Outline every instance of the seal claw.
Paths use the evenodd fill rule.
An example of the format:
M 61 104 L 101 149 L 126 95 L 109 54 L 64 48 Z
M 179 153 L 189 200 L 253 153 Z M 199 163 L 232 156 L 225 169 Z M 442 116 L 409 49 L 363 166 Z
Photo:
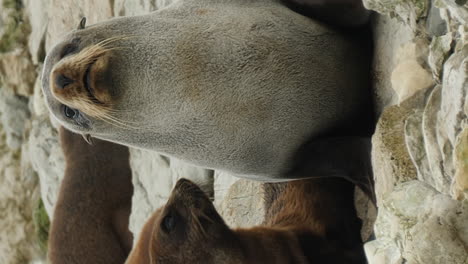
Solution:
M 90 145 L 93 145 L 93 140 L 90 134 L 82 134 L 83 139 Z

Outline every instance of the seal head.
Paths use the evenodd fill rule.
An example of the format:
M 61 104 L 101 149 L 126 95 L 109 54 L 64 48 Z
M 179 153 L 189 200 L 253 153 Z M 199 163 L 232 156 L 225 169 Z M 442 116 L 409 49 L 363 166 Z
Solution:
M 323 134 L 355 117 L 368 97 L 368 55 L 359 42 L 309 18 L 293 12 L 278 1 L 200 1 L 182 0 L 149 15 L 118 18 L 75 30 L 66 36 L 47 55 L 42 76 L 42 84 L 48 107 L 56 119 L 67 128 L 78 133 L 139 148 L 154 150 L 202 167 L 225 170 L 241 176 L 259 180 L 279 179 L 290 168 L 295 154 L 305 141 Z
M 141 263 L 170 263 L 174 264 L 191 263 L 241 263 L 238 257 L 234 256 L 236 251 L 231 248 L 234 235 L 218 213 L 209 199 L 198 186 L 186 179 L 179 179 L 166 205 L 155 212 L 144 226 L 137 244 L 127 260 L 126 264 Z M 218 258 L 223 255 L 223 261 Z M 197 248 L 194 250 L 195 244 Z

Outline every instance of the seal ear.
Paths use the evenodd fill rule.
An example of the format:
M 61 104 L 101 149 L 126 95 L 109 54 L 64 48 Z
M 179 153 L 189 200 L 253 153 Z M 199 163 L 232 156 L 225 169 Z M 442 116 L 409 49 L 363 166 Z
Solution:
M 80 22 L 77 28 L 79 30 L 84 29 L 86 24 L 86 17 L 83 17 Z

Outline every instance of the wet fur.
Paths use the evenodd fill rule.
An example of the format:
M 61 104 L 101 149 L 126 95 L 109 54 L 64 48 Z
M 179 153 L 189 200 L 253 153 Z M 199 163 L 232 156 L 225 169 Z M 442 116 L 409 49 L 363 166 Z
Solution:
M 176 264 L 188 263 L 225 264 L 294 263 L 309 264 L 355 264 L 366 263 L 360 234 L 361 224 L 354 207 L 354 184 L 339 178 L 318 178 L 307 180 L 301 180 L 284 183 L 264 183 L 266 215 L 263 225 L 251 228 L 229 229 L 216 211 L 208 198 L 199 189 L 194 191 L 195 185 L 184 179 L 177 183 L 166 206 L 157 210 L 147 222 L 140 234 L 137 242 L 125 264 L 163 264 L 167 263 Z M 177 223 L 179 230 L 175 229 L 168 234 L 162 228 L 164 217 L 175 210 L 184 216 Z
M 60 139 L 66 162 L 65 175 L 61 184 L 59 195 L 55 208 L 50 234 L 48 248 L 48 258 L 51 264 L 81 264 L 85 263 L 94 264 L 116 264 L 124 262 L 132 246 L 133 236 L 127 227 L 131 210 L 131 200 L 133 192 L 128 148 L 112 143 L 96 140 L 92 146 L 85 142 L 81 136 L 68 131 L 62 128 L 60 132 Z

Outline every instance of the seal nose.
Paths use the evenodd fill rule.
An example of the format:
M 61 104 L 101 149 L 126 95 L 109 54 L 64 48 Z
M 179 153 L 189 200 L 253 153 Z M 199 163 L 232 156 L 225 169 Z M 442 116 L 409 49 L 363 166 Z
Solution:
M 75 81 L 61 74 L 58 74 L 55 80 L 55 83 L 56 87 L 63 89 L 67 86 L 73 83 Z

